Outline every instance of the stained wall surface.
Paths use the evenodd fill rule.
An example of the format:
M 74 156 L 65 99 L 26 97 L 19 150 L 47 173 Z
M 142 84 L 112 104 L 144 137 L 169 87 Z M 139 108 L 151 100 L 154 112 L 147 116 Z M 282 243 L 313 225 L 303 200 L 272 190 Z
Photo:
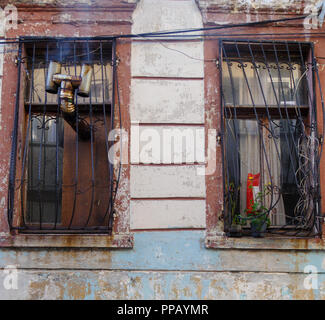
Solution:
M 11 299 L 325 299 L 325 248 L 321 240 L 312 242 L 263 239 L 240 239 L 230 243 L 225 238 L 221 221 L 222 201 L 222 173 L 220 150 L 217 146 L 215 170 L 206 173 L 206 152 L 208 148 L 208 129 L 218 130 L 220 116 L 218 101 L 219 94 L 218 71 L 215 61 L 218 51 L 216 38 L 203 41 L 198 35 L 201 31 L 193 31 L 192 36 L 185 39 L 146 39 L 142 37 L 117 43 L 122 67 L 129 71 L 121 75 L 123 104 L 129 136 L 129 163 L 125 167 L 123 184 L 119 192 L 127 218 L 121 228 L 134 234 L 133 247 L 112 249 L 84 244 L 82 248 L 41 244 L 31 246 L 9 245 L 5 217 L 7 205 L 8 171 L 13 108 L 6 100 L 0 101 L 0 164 L 0 227 L 0 299 Z M 284 0 L 255 1 L 173 0 L 106 1 L 106 10 L 101 1 L 70 1 L 68 6 L 64 1 L 43 0 L 37 3 L 37 10 L 31 12 L 36 1 L 11 1 L 18 9 L 18 30 L 10 30 L 6 35 L 84 36 L 131 33 L 136 34 L 168 30 L 198 29 L 208 26 L 279 18 L 290 12 L 298 15 L 312 9 L 315 2 Z M 2 98 L 15 93 L 14 79 L 3 75 L 3 63 L 12 65 L 12 56 L 1 54 L 0 59 L 0 87 L 11 88 L 2 93 Z M 18 269 L 18 288 L 6 289 L 5 284 L 8 266 Z M 236 32 L 285 32 L 287 26 L 281 24 L 272 28 L 248 29 L 237 29 Z M 181 142 L 185 136 L 193 137 L 195 144 L 188 148 L 171 142 L 170 136 L 176 132 Z M 295 23 L 289 27 L 302 32 L 313 27 L 306 21 L 305 25 Z M 318 286 L 309 289 L 309 271 L 318 272 L 312 276 Z M 209 246 L 207 240 L 212 234 L 218 238 L 215 246 Z M 316 50 L 320 51 L 324 44 L 319 38 Z M 87 8 L 91 8 L 93 15 L 87 19 Z M 123 52 L 131 55 L 123 62 Z M 325 71 L 321 69 L 321 76 L 323 80 Z

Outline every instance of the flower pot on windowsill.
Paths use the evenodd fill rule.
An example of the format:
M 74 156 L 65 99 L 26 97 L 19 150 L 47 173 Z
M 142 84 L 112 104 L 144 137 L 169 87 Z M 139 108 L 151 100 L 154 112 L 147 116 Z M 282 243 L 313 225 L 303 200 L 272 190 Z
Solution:
M 238 224 L 233 224 L 230 226 L 229 235 L 232 237 L 241 237 L 242 235 L 242 226 Z
M 254 220 L 250 222 L 251 232 L 252 237 L 258 238 L 263 237 L 264 237 L 264 234 L 267 228 L 267 221 L 260 220 L 254 221 Z

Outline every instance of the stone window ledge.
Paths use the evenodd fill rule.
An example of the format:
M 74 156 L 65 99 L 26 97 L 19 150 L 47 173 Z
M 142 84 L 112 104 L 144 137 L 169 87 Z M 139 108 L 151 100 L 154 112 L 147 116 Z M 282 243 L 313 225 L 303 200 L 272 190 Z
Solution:
M 4 235 L 0 235 L 0 247 L 5 248 L 6 247 L 11 248 L 15 247 L 20 248 L 127 248 L 133 248 L 134 239 L 133 234 L 121 234 L 109 235 L 105 234 L 87 235 L 71 235 L 53 234 L 49 235 L 39 234 L 26 234 L 10 235 L 6 234 Z
M 217 235 L 219 236 L 207 236 L 205 239 L 205 244 L 206 248 L 219 249 L 228 249 L 261 250 L 325 250 L 325 240 L 318 238 L 301 238 L 275 237 L 267 236 L 263 238 L 253 238 L 249 237 L 233 238 Z

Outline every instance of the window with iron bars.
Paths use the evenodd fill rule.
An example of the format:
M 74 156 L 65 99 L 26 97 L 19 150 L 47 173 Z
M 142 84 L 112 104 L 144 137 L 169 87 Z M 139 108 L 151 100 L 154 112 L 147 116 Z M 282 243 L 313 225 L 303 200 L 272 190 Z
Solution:
M 108 137 L 110 132 L 114 127 L 114 102 L 115 64 L 115 40 L 111 38 L 81 40 L 76 38 L 54 39 L 40 39 L 26 38 L 19 43 L 17 95 L 9 181 L 8 219 L 11 229 L 16 229 L 22 232 L 53 233 L 111 233 L 114 202 L 117 186 L 113 179 L 113 164 L 109 156 L 109 151 L 112 145 Z M 17 140 L 18 130 L 24 131 L 21 151 L 17 150 Z
M 225 231 L 230 236 L 238 235 L 236 226 L 240 225 L 244 234 L 251 235 L 252 224 L 271 234 L 302 237 L 319 235 L 321 231 L 320 222 L 320 203 L 319 164 L 322 145 L 322 135 L 318 133 L 315 81 L 319 81 L 312 43 L 284 42 L 266 41 L 220 40 L 222 101 L 223 155 L 224 173 Z

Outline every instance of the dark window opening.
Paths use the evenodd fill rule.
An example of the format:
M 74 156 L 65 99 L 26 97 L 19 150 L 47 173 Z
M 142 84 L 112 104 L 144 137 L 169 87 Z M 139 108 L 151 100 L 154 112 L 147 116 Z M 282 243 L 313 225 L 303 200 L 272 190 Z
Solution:
M 41 116 L 33 115 L 31 121 L 31 130 L 29 146 L 27 177 L 27 196 L 26 223 L 33 224 L 39 224 L 40 216 L 42 211 L 42 219 L 43 223 L 55 223 L 55 218 L 59 224 L 61 220 L 62 190 L 56 188 L 62 184 L 64 141 L 63 127 L 64 125 L 62 119 L 58 117 L 58 125 L 56 125 L 56 117 L 44 116 L 44 124 L 42 123 L 43 117 Z M 43 159 L 39 167 L 39 158 L 41 146 Z M 55 145 L 58 137 L 58 146 Z M 58 183 L 56 183 L 56 177 L 58 177 Z M 58 135 L 55 133 L 58 129 Z
M 111 62 L 115 56 L 115 46 L 112 39 L 101 40 L 55 39 L 21 40 L 18 64 L 20 71 L 20 80 L 18 88 L 21 98 L 16 100 L 16 110 L 24 103 L 24 114 L 19 115 L 22 128 L 18 128 L 18 120 L 14 130 L 23 130 L 23 147 L 20 156 L 12 160 L 9 193 L 9 220 L 11 228 L 25 232 L 102 233 L 111 232 L 114 198 L 113 164 L 109 156 L 109 151 L 113 143 L 109 141 L 108 134 L 114 127 L 114 96 L 113 89 L 115 65 Z M 13 143 L 13 150 L 18 147 Z

